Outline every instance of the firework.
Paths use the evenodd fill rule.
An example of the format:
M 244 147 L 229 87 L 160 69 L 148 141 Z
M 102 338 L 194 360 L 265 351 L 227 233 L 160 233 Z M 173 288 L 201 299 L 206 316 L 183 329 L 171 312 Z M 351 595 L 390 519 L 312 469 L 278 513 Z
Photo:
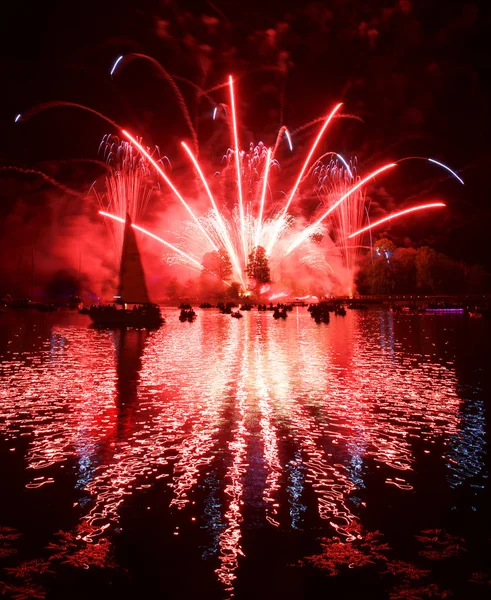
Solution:
M 365 232 L 374 228 L 383 223 L 413 212 L 429 209 L 430 208 L 443 207 L 447 206 L 443 203 L 439 202 L 437 203 L 430 203 L 416 206 L 391 214 L 386 217 L 379 220 L 355 232 L 348 235 L 348 239 L 355 237 Z
M 444 164 L 440 162 L 430 158 L 428 158 L 428 161 L 437 165 L 448 171 L 464 186 L 464 182 L 451 168 Z
M 248 152 L 240 148 L 234 77 L 230 76 L 228 82 L 204 91 L 190 82 L 200 95 L 213 102 L 213 121 L 229 124 L 232 143 L 224 158 L 225 167 L 214 175 L 219 176 L 222 193 L 218 196 L 212 189 L 198 160 L 198 140 L 187 109 L 175 81 L 159 63 L 147 55 L 133 54 L 117 58 L 111 69 L 111 78 L 130 58 L 143 58 L 151 61 L 170 84 L 175 94 L 193 138 L 194 152 L 183 141 L 182 146 L 198 175 L 211 207 L 204 210 L 199 196 L 190 204 L 167 173 L 162 161 L 136 137 L 99 111 L 72 102 L 52 102 L 37 106 L 16 117 L 15 122 L 24 122 L 36 114 L 47 109 L 64 106 L 83 109 L 104 119 L 120 131 L 127 141 L 123 142 L 110 137 L 103 140 L 102 149 L 110 170 L 104 194 L 96 194 L 106 215 L 116 222 L 128 213 L 136 222 L 142 218 L 152 193 L 151 172 L 155 172 L 167 185 L 185 209 L 190 218 L 174 234 L 181 238 L 181 245 L 173 244 L 137 225 L 138 230 L 160 242 L 194 268 L 201 267 L 204 255 L 211 250 L 227 256 L 231 261 L 234 279 L 246 288 L 248 284 L 246 274 L 249 255 L 259 246 L 265 248 L 274 280 L 281 281 L 283 267 L 290 261 L 328 278 L 339 278 L 340 268 L 350 273 L 344 292 L 351 290 L 359 246 L 348 245 L 347 240 L 372 230 L 377 225 L 417 210 L 444 205 L 438 202 L 402 210 L 365 227 L 362 221 L 369 216 L 364 188 L 378 176 L 396 167 L 395 162 L 388 163 L 363 176 L 355 162 L 351 162 L 335 151 L 324 152 L 321 157 L 313 161 L 314 156 L 329 125 L 335 117 L 358 118 L 352 115 L 339 115 L 340 103 L 326 115 L 297 128 L 292 134 L 283 124 L 271 149 L 263 144 L 250 144 Z M 293 152 L 293 136 L 318 122 L 322 124 L 288 193 L 283 193 L 286 201 L 279 206 L 272 169 L 280 170 L 276 154 L 282 139 L 286 140 L 289 150 Z M 306 194 L 306 183 L 314 178 L 314 186 L 309 186 L 308 195 L 318 197 L 319 206 L 309 224 L 290 209 L 295 198 L 297 207 Z M 214 101 L 210 94 L 228 85 L 230 94 L 230 107 Z M 431 158 L 407 157 L 396 162 L 415 158 L 423 159 L 445 169 L 463 185 L 463 180 L 450 167 Z M 217 121 L 219 108 L 224 118 Z M 225 190 L 233 189 L 232 195 Z M 322 162 L 330 156 L 328 163 Z
M 133 221 L 138 221 L 144 216 L 152 191 L 149 163 L 131 143 L 124 141 L 120 142 L 119 138 L 109 135 L 104 137 L 99 147 L 110 173 L 105 177 L 105 191 L 100 193 L 93 186 L 93 192 L 101 209 L 109 210 L 124 223 L 127 213 Z M 120 227 L 112 227 L 111 231 L 115 245 L 118 250 L 122 247 L 123 231 Z

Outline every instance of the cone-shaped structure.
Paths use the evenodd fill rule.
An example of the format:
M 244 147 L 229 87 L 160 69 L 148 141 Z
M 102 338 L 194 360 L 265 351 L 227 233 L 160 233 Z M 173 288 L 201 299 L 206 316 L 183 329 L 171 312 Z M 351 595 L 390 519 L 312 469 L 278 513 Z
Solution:
M 145 304 L 150 303 L 144 272 L 134 230 L 132 224 L 129 214 L 127 214 L 126 218 L 120 270 L 120 280 L 118 293 L 122 303 L 135 304 Z

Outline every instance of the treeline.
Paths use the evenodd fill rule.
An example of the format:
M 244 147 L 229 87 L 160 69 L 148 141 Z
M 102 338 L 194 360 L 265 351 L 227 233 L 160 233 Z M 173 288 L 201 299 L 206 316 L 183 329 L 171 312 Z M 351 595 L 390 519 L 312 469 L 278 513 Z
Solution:
M 480 265 L 469 266 L 462 262 L 453 259 L 426 246 L 417 249 L 397 247 L 389 240 L 384 238 L 378 241 L 373 247 L 373 251 L 362 260 L 356 282 L 358 294 L 404 294 L 416 293 L 439 294 L 468 294 L 491 293 L 491 275 Z

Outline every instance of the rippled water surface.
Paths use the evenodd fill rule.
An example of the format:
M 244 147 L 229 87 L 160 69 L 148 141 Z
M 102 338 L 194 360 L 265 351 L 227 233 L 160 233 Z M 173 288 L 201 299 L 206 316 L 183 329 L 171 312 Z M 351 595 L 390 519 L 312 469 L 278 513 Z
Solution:
M 239 320 L 212 310 L 199 311 L 196 323 L 179 323 L 177 311 L 166 309 L 167 322 L 159 331 L 102 331 L 91 328 L 87 317 L 71 312 L 48 314 L 19 311 L 0 315 L 0 590 L 15 598 L 157 597 L 170 598 L 277 598 L 358 597 L 369 583 L 378 598 L 487 597 L 491 590 L 489 507 L 490 322 L 461 316 L 393 314 L 385 310 L 349 311 L 346 317 L 332 315 L 330 324 L 316 325 L 305 308 L 297 308 L 284 321 L 276 322 L 270 313 L 252 311 Z

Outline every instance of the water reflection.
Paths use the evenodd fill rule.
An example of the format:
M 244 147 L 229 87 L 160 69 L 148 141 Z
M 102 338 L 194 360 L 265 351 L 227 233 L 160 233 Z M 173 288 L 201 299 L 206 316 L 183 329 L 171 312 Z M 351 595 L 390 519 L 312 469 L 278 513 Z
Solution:
M 25 461 L 29 493 L 60 480 L 62 467 L 73 464 L 80 523 L 90 525 L 84 537 L 88 543 L 120 531 L 121 508 L 126 499 L 142 497 L 161 480 L 166 481 L 165 504 L 150 507 L 173 526 L 173 536 L 178 537 L 183 519 L 197 521 L 203 533 L 202 555 L 225 590 L 232 594 L 245 552 L 242 538 L 244 527 L 299 529 L 311 524 L 353 542 L 361 507 L 372 501 L 369 490 L 375 474 L 402 494 L 418 490 L 418 452 L 435 453 L 442 443 L 448 449 L 432 463 L 435 477 L 445 471 L 450 488 L 472 479 L 473 485 L 484 486 L 485 409 L 479 387 L 464 391 L 455 374 L 455 330 L 434 318 L 397 316 L 387 312 L 349 312 L 346 317 L 333 317 L 329 326 L 315 324 L 304 309 L 296 309 L 286 321 L 275 322 L 269 313 L 248 312 L 241 321 L 213 312 L 202 312 L 195 323 L 180 323 L 173 313 L 159 331 L 97 331 L 77 323 L 51 321 L 27 332 L 21 320 L 10 324 L 7 343 L 0 344 L 0 435 L 8 444 L 21 449 L 20 438 L 28 440 Z

